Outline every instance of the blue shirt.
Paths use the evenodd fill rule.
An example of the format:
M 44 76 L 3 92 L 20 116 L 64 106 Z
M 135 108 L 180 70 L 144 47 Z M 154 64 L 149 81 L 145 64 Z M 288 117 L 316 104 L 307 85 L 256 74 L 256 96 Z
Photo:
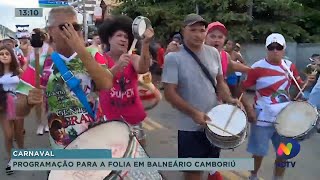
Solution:
M 318 78 L 317 82 L 313 88 L 309 96 L 308 102 L 313 105 L 319 109 L 320 109 L 320 78 Z

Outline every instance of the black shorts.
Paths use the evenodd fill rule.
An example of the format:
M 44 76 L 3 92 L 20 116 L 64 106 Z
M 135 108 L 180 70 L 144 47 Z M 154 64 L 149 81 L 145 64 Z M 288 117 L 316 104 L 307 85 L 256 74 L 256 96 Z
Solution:
M 178 158 L 219 158 L 221 149 L 211 144 L 209 140 L 207 138 L 205 134 L 205 132 L 199 131 L 180 131 L 179 129 L 178 134 Z

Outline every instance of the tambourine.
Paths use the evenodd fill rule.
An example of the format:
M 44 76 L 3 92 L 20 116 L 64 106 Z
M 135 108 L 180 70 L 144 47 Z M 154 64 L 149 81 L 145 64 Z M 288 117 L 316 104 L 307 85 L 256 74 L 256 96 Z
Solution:
M 132 24 L 132 32 L 134 36 L 135 39 L 134 40 L 128 53 L 128 54 L 132 54 L 132 52 L 135 47 L 138 40 L 144 39 L 144 34 L 147 29 L 151 27 L 151 22 L 148 18 L 141 16 L 139 16 L 135 18 Z
M 133 34 L 136 39 L 142 39 L 144 38 L 144 34 L 147 29 L 153 26 L 151 26 L 151 22 L 148 18 L 141 16 L 139 16 L 135 18 L 132 25 L 132 30 Z

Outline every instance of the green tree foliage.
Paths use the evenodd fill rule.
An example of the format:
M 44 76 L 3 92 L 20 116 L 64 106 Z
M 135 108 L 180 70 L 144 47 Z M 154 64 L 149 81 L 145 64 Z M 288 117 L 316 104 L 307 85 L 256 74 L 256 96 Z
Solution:
M 156 37 L 166 42 L 172 33 L 180 30 L 182 20 L 188 14 L 197 12 L 210 22 L 219 21 L 225 24 L 229 31 L 229 37 L 240 42 L 264 42 L 265 38 L 272 32 L 278 32 L 283 34 L 288 41 L 294 41 L 299 43 L 306 42 L 320 42 L 320 7 L 319 0 L 126 0 L 123 4 L 113 11 L 114 14 L 125 14 L 133 18 L 140 15 L 148 17 L 151 21 L 156 33 Z

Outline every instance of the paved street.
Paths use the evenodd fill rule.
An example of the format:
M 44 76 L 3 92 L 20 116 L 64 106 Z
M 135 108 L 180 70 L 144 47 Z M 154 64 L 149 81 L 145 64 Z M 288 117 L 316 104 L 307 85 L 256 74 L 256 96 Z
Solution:
M 175 116 L 175 110 L 163 100 L 157 107 L 149 112 L 150 119 L 144 123 L 144 127 L 147 129 L 148 141 L 147 151 L 151 157 L 176 157 L 177 151 L 177 137 L 176 132 L 177 128 Z M 285 180 L 319 180 L 320 174 L 319 168 L 320 156 L 320 134 L 316 134 L 316 135 L 306 140 L 301 143 L 301 150 L 298 156 L 292 160 L 297 162 L 295 168 L 288 169 Z M 26 148 L 48 148 L 48 139 L 47 135 L 41 136 L 36 136 L 35 133 L 36 130 L 33 112 L 25 121 L 26 135 Z M 4 172 L 5 166 L 5 151 L 2 145 L 0 149 L 1 159 L 0 164 L 2 168 L 0 176 L 0 180 L 42 180 L 46 179 L 46 173 L 38 171 L 36 172 L 17 172 L 13 175 L 7 177 Z M 263 163 L 260 176 L 265 180 L 271 180 L 272 176 L 273 158 L 275 154 L 272 150 L 270 145 L 270 153 Z M 233 151 L 230 150 L 226 151 L 222 151 L 222 157 L 249 157 L 250 155 L 245 151 L 246 143 L 245 143 Z M 226 180 L 238 180 L 247 179 L 248 175 L 248 172 L 242 172 L 231 171 L 227 172 L 222 172 Z M 171 171 L 173 172 L 163 172 L 166 179 L 173 180 L 178 180 L 183 178 L 181 173 Z M 3 145 L 3 136 L 1 132 L 0 137 L 0 144 Z

